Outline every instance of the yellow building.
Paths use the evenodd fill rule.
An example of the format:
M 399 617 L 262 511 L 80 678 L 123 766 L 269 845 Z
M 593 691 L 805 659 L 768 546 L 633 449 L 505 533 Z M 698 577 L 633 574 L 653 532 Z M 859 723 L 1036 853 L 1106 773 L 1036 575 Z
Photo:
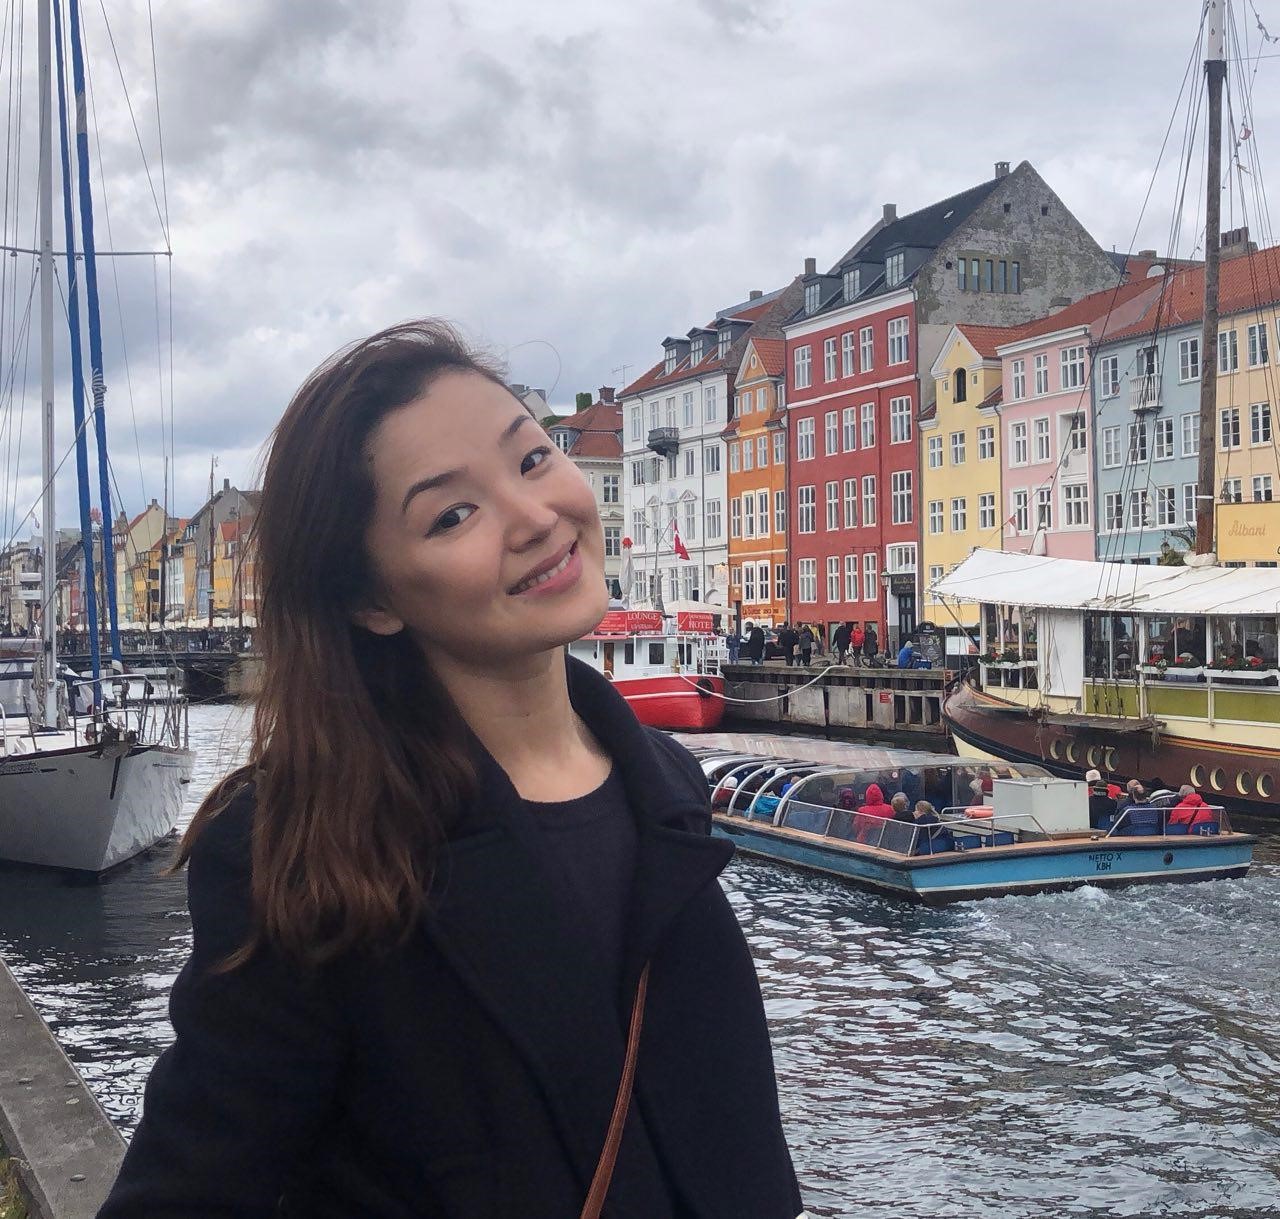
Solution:
M 923 620 L 932 621 L 941 629 L 978 626 L 977 603 L 951 603 L 947 606 L 930 592 L 930 586 L 962 561 L 975 547 L 1002 548 L 1000 428 L 1001 364 L 995 346 L 1014 337 L 1019 328 L 969 325 L 954 325 L 930 371 L 934 381 L 934 402 L 923 410 L 920 421 L 921 497 L 921 559 L 925 591 Z

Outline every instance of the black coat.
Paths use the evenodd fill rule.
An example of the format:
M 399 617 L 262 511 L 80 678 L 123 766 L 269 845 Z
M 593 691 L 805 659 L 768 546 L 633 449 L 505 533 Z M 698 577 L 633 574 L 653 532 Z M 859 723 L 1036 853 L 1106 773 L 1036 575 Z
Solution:
M 604 1140 L 621 1070 L 627 1018 L 642 964 L 651 960 L 651 977 L 637 1072 L 635 1097 L 685 1219 L 794 1219 L 802 1207 L 782 1128 L 762 999 L 746 941 L 716 878 L 732 853 L 731 843 L 709 836 L 708 790 L 699 766 L 674 740 L 642 727 L 607 681 L 577 661 L 568 662 L 572 703 L 615 759 L 640 831 L 621 988 L 615 992 L 588 936 L 553 882 L 537 828 L 503 771 L 477 744 L 481 792 L 450 842 L 422 925 L 403 946 L 375 958 L 349 959 L 310 976 L 268 953 L 231 975 L 209 976 L 206 969 L 243 941 L 248 925 L 249 836 L 253 798 L 243 795 L 209 825 L 192 854 L 188 880 L 195 949 L 174 986 L 170 1007 L 177 1040 L 157 1061 L 147 1085 L 143 1117 L 101 1219 L 266 1219 L 279 1214 L 306 1219 L 577 1219 Z
M 748 658 L 758 660 L 763 659 L 766 643 L 764 630 L 757 625 L 749 633 L 745 650 Z

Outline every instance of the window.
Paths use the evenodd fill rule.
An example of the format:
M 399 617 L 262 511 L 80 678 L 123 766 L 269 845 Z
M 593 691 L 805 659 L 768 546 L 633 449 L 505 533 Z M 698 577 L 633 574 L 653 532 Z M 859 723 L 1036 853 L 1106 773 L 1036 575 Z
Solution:
M 642 546 L 647 545 L 647 521 L 645 512 L 641 510 L 632 510 L 632 529 L 633 539 L 635 543 Z
M 962 431 L 950 433 L 950 443 L 951 465 L 956 466 L 966 463 L 966 434 Z
M 903 317 L 890 320 L 888 324 L 888 361 L 890 365 L 906 363 L 910 357 L 909 349 L 908 318 Z
M 753 390 L 744 390 L 739 392 L 738 396 L 739 406 L 739 417 L 752 412 Z
M 743 471 L 750 471 L 754 469 L 754 441 L 749 438 L 741 442 L 741 467 Z
M 868 475 L 862 477 L 862 501 L 863 505 L 862 522 L 864 526 L 875 526 L 877 519 L 876 475 Z
M 841 561 L 839 556 L 833 555 L 827 557 L 826 562 L 827 585 L 826 594 L 828 602 L 836 602 L 840 601 L 841 585 L 840 565 Z
M 686 477 L 691 477 L 695 474 L 696 454 L 696 450 L 691 446 L 686 448 L 684 452 L 685 462 L 684 461 L 685 468 L 684 472 Z
M 668 478 L 675 478 L 677 474 L 677 454 L 673 453 L 666 456 L 666 472 Z
M 1174 433 L 1174 420 L 1170 417 L 1162 417 L 1154 420 L 1153 427 L 1153 460 L 1159 461 L 1171 459 L 1175 456 Z
M 1185 483 L 1182 488 L 1183 523 L 1190 526 L 1195 524 L 1197 495 L 1197 485 L 1193 483 Z
M 685 501 L 685 534 L 682 540 L 689 541 L 695 540 L 697 535 L 696 502 L 692 497 Z
M 855 334 L 851 331 L 844 333 L 841 337 L 841 374 L 846 377 L 854 375 L 856 371 Z
M 827 383 L 837 380 L 837 341 L 835 337 L 830 337 L 824 340 L 824 379 Z
M 1046 462 L 1051 459 L 1050 422 L 1047 417 L 1039 417 L 1034 420 L 1034 445 L 1035 459 L 1037 463 Z
M 848 452 L 856 450 L 857 446 L 857 422 L 856 407 L 844 407 L 842 413 L 843 451 Z
M 797 488 L 797 517 L 799 533 L 816 533 L 816 488 L 813 484 Z
M 889 408 L 890 418 L 890 439 L 892 444 L 907 443 L 912 439 L 912 421 L 911 417 L 912 403 L 910 396 L 890 398 Z
M 742 504 L 740 499 L 736 497 L 730 501 L 730 537 L 735 539 L 742 537 Z
M 1016 294 L 1021 292 L 1020 261 L 1014 261 L 1010 263 L 1010 291 Z
M 664 359 L 664 375 L 669 375 L 675 370 L 677 359 L 677 353 L 675 347 L 670 347 L 666 349 Z
M 779 489 L 774 492 L 774 532 L 779 535 L 784 535 L 786 531 L 787 511 L 786 491 Z
M 957 497 L 951 499 L 951 528 L 953 532 L 964 532 L 967 528 L 967 497 Z
M 781 563 L 775 565 L 774 572 L 774 583 L 775 597 L 781 601 L 785 601 L 787 593 L 787 569 L 786 564 Z
M 1087 526 L 1089 522 L 1089 508 L 1088 489 L 1086 484 L 1068 484 L 1063 487 L 1063 505 L 1064 523 L 1067 527 L 1076 526 Z
M 891 522 L 896 525 L 910 524 L 913 519 L 912 471 L 896 471 L 891 473 Z
M 994 266 L 992 259 L 986 259 L 983 264 L 983 291 L 992 292 L 994 276 L 993 272 Z
M 979 528 L 985 530 L 994 529 L 996 522 L 995 493 L 981 493 L 978 498 L 978 520 Z
M 1181 455 L 1185 457 L 1198 455 L 1199 449 L 1200 421 L 1199 414 L 1194 412 L 1181 415 Z
M 1052 529 L 1052 488 L 1048 486 L 1041 486 L 1036 493 L 1037 515 L 1037 528 Z
M 774 465 L 780 466 L 785 464 L 786 442 L 786 437 L 785 432 L 778 430 L 773 437 L 773 461 Z
M 1034 392 L 1037 397 L 1049 393 L 1048 370 L 1048 358 L 1046 353 L 1034 356 Z
M 802 603 L 813 603 L 817 601 L 816 590 L 817 560 L 813 558 L 799 559 L 798 568 L 798 600 Z
M 797 424 L 797 438 L 796 455 L 797 461 L 813 460 L 815 453 L 815 422 L 813 417 L 798 419 Z
M 818 309 L 820 301 L 820 294 L 821 288 L 820 283 L 816 281 L 806 284 L 804 295 L 804 305 L 806 314 L 812 314 Z
M 620 490 L 621 476 L 617 474 L 607 474 L 602 475 L 602 502 L 606 504 L 620 504 Z
M 1179 378 L 1182 383 L 1200 379 L 1199 339 L 1195 337 L 1182 339 L 1179 343 Z
M 631 462 L 632 486 L 643 486 L 645 483 L 644 460 L 634 460 Z
M 667 427 L 674 428 L 677 426 L 676 405 L 676 401 L 674 396 L 667 398 L 665 402 L 665 423 Z
M 1269 402 L 1253 403 L 1250 407 L 1250 429 L 1251 445 L 1270 444 L 1272 439 L 1272 423 Z
M 1220 448 L 1227 449 L 1240 447 L 1241 442 L 1240 419 L 1240 407 L 1230 407 L 1220 411 Z
M 621 543 L 622 531 L 620 526 L 604 526 L 604 537 L 605 557 L 621 557 Z
M 683 394 L 682 402 L 683 426 L 687 429 L 693 427 L 695 423 L 694 400 L 693 392 L 687 392 Z
M 1223 481 L 1221 499 L 1225 503 L 1242 503 L 1242 478 L 1230 478 Z
M 734 473 L 739 472 L 741 464 L 740 459 L 740 448 L 737 442 L 731 442 L 728 444 L 729 460 L 729 472 Z
M 641 408 L 639 404 L 629 407 L 629 440 L 634 441 L 640 441 L 642 438 L 642 423 Z
M 1252 478 L 1252 497 L 1254 502 L 1269 502 L 1273 500 L 1272 483 L 1272 475 L 1259 475 Z
M 717 358 L 724 359 L 727 355 L 733 340 L 733 332 L 731 327 L 727 327 L 717 335 Z
M 714 540 L 721 537 L 721 501 L 717 498 L 707 499 L 705 514 L 705 535 L 708 540 Z
M 896 252 L 887 257 L 885 263 L 885 279 L 887 287 L 894 287 L 901 283 L 904 277 L 904 270 L 905 256 L 903 252 Z
M 652 430 L 660 426 L 660 417 L 661 405 L 659 400 L 656 399 L 648 404 L 649 429 Z
M 941 436 L 930 436 L 927 443 L 928 465 L 931 469 L 941 468 L 943 464 L 943 441 Z
M 1269 360 L 1267 323 L 1263 322 L 1249 325 L 1247 334 L 1248 356 L 1249 367 L 1257 367 L 1266 365 Z
M 846 478 L 843 483 L 843 498 L 844 528 L 858 528 L 858 478 Z
M 757 566 L 753 563 L 747 563 L 742 567 L 743 586 L 743 600 L 748 603 L 757 601 L 755 578 Z
M 759 600 L 763 602 L 770 600 L 770 564 L 766 561 L 757 564 L 757 588 Z
M 860 370 L 865 373 L 873 368 L 873 354 L 874 348 L 872 327 L 864 327 L 859 330 L 860 342 Z
M 762 469 L 767 467 L 768 463 L 768 438 L 763 435 L 757 437 L 756 442 L 756 462 L 758 467 Z
M 944 529 L 944 504 L 942 500 L 931 500 L 928 506 L 928 513 L 929 533 L 935 535 L 943 533 Z
M 1128 434 L 1128 459 L 1129 464 L 1147 461 L 1149 456 L 1146 429 L 1144 424 L 1140 422 L 1129 425 Z
M 876 554 L 868 552 L 863 555 L 863 601 L 878 601 L 877 576 L 878 559 Z
M 704 389 L 704 421 L 709 422 L 718 422 L 718 409 L 717 390 L 715 386 L 709 386 Z
M 743 520 L 743 537 L 749 539 L 754 538 L 756 534 L 755 497 L 754 493 L 748 492 L 742 498 Z
M 1086 350 L 1083 344 L 1062 349 L 1060 357 L 1061 390 L 1078 389 L 1085 385 Z
M 981 264 L 978 258 L 969 259 L 970 263 L 970 268 L 971 290 L 976 292 L 980 290 Z
M 978 446 L 978 457 L 980 461 L 995 459 L 995 425 L 984 425 L 979 427 L 977 432 Z
M 828 481 L 825 486 L 826 524 L 826 530 L 831 531 L 838 530 L 840 526 L 840 486 L 838 481 Z
M 967 374 L 965 369 L 961 368 L 955 370 L 953 378 L 953 401 L 959 403 L 967 400 Z
M 1176 488 L 1172 486 L 1155 488 L 1155 522 L 1157 526 L 1171 527 L 1177 525 L 1177 499 Z
M 1012 497 L 1013 509 L 1012 515 L 1015 532 L 1025 535 L 1029 530 L 1029 491 L 1025 489 L 1014 490 Z
M 996 290 L 1001 293 L 1007 293 L 1008 289 L 1008 269 L 1006 260 L 1000 260 L 997 264 L 997 277 Z
M 849 601 L 857 601 L 859 597 L 859 571 L 858 556 L 854 554 L 847 554 L 844 558 L 844 567 L 845 579 L 844 600 Z
M 1011 396 L 1013 400 L 1023 400 L 1026 396 L 1026 376 L 1024 359 L 1017 359 L 1012 362 L 1011 389 Z
M 968 291 L 967 274 L 967 259 L 960 257 L 957 261 L 957 289 L 962 292 Z
M 764 537 L 769 534 L 769 491 L 761 490 L 756 493 L 757 505 L 757 536 Z
M 1020 421 L 1011 425 L 1010 431 L 1011 451 L 1012 455 L 1011 460 L 1011 465 L 1027 465 L 1029 460 L 1028 429 L 1026 421 Z
M 1102 525 L 1103 531 L 1117 531 L 1123 529 L 1124 522 L 1123 515 L 1123 494 L 1118 492 L 1107 492 L 1104 497 L 1104 507 Z
M 1129 495 L 1128 524 L 1131 529 L 1141 529 L 1147 524 L 1149 517 L 1149 492 L 1145 489 L 1131 491 Z
M 842 278 L 843 296 L 846 302 L 852 301 L 860 292 L 860 268 L 854 268 L 845 271 Z
M 1072 454 L 1085 452 L 1087 448 L 1087 418 L 1083 412 L 1075 412 L 1069 418 L 1068 447 Z
M 839 453 L 839 415 L 837 411 L 829 411 L 825 413 L 824 422 L 825 456 L 831 456 Z
M 1218 335 L 1218 359 L 1219 373 L 1234 373 L 1238 368 L 1237 336 L 1234 330 L 1220 331 Z
M 710 474 L 719 473 L 721 469 L 721 451 L 718 444 L 712 443 L 703 449 L 704 463 L 704 472 Z
M 795 384 L 798 389 L 808 388 L 811 384 L 811 348 L 808 344 L 796 349 L 794 355 L 794 374 Z
M 874 403 L 865 403 L 860 406 L 861 420 L 861 448 L 866 449 L 875 446 L 875 408 Z
M 1115 354 L 1102 357 L 1098 362 L 1099 378 L 1099 393 L 1101 398 L 1109 398 L 1117 395 L 1119 388 L 1119 358 Z

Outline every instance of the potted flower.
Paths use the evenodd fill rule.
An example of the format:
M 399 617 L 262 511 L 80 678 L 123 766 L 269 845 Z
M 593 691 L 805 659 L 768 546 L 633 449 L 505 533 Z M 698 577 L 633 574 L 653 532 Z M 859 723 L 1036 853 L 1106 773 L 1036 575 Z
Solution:
M 1246 656 L 1233 652 L 1226 655 L 1216 658 L 1211 666 L 1206 667 L 1205 672 L 1215 679 L 1242 684 L 1259 684 L 1274 681 L 1277 676 L 1276 670 L 1268 666 L 1262 657 L 1255 655 Z
M 1166 660 L 1165 670 L 1162 675 L 1164 680 L 1190 682 L 1202 680 L 1205 671 L 1204 667 L 1194 655 L 1184 651 Z

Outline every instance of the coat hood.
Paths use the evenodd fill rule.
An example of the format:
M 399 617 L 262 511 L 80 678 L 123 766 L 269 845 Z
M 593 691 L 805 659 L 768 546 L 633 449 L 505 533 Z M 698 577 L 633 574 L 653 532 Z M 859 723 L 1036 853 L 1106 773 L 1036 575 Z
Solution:
M 869 806 L 873 804 L 877 805 L 885 803 L 882 790 L 877 784 L 873 783 L 868 786 L 866 794 L 866 802 Z

